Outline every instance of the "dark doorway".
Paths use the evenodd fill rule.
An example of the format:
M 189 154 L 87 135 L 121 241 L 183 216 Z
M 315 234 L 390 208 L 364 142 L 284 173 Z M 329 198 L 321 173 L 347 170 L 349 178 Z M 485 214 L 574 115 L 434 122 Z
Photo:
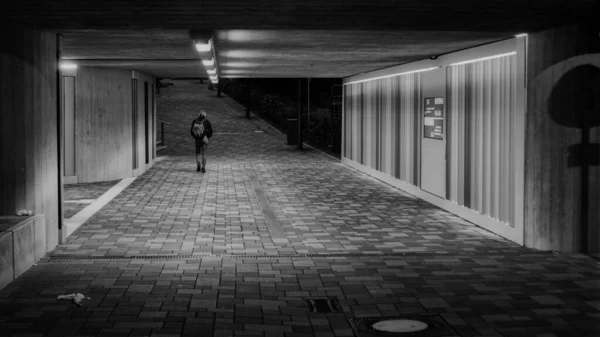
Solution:
M 148 164 L 149 162 L 149 154 L 150 150 L 149 141 L 149 134 L 148 130 L 149 126 L 149 111 L 148 106 L 149 108 L 148 101 L 149 94 L 148 89 L 148 83 L 146 80 L 144 83 L 144 113 L 145 125 L 144 129 L 145 141 L 145 163 Z

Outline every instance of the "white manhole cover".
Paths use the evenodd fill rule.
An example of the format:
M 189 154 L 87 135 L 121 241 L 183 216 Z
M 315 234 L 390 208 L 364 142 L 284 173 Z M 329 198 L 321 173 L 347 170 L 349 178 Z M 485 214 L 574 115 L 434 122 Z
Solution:
M 373 329 L 379 331 L 400 333 L 407 332 L 412 332 L 421 331 L 427 329 L 428 325 L 422 321 L 407 319 L 395 319 L 391 320 L 386 320 L 375 323 L 372 326 Z

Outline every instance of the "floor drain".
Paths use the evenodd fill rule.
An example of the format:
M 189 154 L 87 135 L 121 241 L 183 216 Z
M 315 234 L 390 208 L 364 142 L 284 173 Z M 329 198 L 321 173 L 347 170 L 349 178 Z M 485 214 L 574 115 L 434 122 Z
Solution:
M 308 299 L 303 301 L 306 308 L 309 312 L 322 313 L 337 313 L 341 312 L 341 308 L 339 303 L 336 298 L 326 298 L 324 299 Z
M 421 337 L 433 337 L 456 336 L 455 331 L 437 314 L 426 314 L 402 316 L 396 317 L 376 317 L 348 318 L 356 336 L 361 337 L 380 337 L 384 336 Z
M 371 325 L 371 328 L 377 331 L 401 333 L 422 331 L 428 328 L 428 324 L 424 322 L 416 320 L 406 319 L 394 319 L 388 320 L 379 321 Z

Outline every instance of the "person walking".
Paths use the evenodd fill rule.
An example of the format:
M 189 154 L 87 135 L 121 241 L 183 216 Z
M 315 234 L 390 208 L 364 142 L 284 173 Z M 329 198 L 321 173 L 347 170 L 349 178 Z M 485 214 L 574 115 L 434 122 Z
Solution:
M 197 167 L 197 171 L 206 172 L 206 156 L 208 144 L 208 139 L 212 136 L 213 132 L 211 124 L 207 118 L 206 119 L 207 114 L 205 110 L 201 110 L 199 116 L 192 121 L 190 133 L 195 140 L 195 152 Z

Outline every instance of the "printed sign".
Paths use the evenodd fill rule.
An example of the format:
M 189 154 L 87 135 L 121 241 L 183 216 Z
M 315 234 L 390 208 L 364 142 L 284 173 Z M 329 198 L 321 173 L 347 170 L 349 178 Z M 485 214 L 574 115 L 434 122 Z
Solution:
M 425 104 L 424 119 L 423 123 L 424 127 L 424 132 L 423 136 L 427 138 L 443 140 L 444 138 L 444 97 L 435 97 L 433 98 L 425 98 Z

